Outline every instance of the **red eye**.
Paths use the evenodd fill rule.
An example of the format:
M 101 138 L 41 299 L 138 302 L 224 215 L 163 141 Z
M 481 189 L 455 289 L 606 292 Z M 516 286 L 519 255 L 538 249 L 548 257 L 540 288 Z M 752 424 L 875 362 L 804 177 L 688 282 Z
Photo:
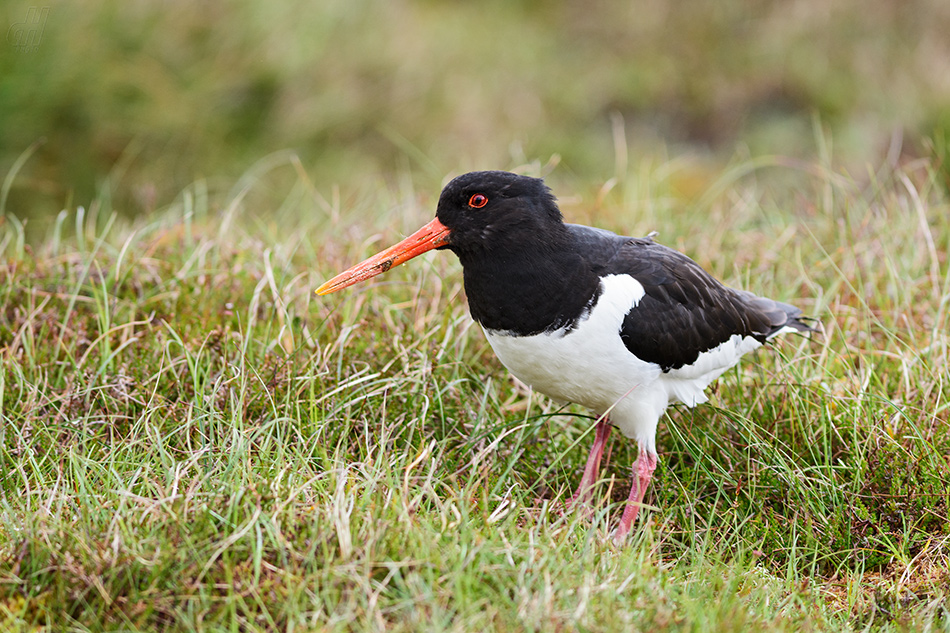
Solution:
M 475 208 L 480 208 L 484 207 L 488 203 L 488 199 L 485 195 L 481 194 L 473 194 L 468 203 L 470 207 Z

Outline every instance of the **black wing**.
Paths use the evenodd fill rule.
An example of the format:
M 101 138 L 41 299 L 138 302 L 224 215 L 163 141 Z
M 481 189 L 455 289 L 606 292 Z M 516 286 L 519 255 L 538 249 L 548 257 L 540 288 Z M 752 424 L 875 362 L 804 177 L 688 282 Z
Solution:
M 645 295 L 625 317 L 620 334 L 627 349 L 641 359 L 658 364 L 665 372 L 694 363 L 701 353 L 715 348 L 736 334 L 753 337 L 763 342 L 786 326 L 802 331 L 813 331 L 811 327 L 799 320 L 802 313 L 795 307 L 724 286 L 688 257 L 648 238 L 622 238 L 622 243 L 611 249 L 612 255 L 608 259 L 592 263 L 601 270 L 600 274 L 629 274 L 644 286 Z M 607 237 L 590 235 L 588 239 Z

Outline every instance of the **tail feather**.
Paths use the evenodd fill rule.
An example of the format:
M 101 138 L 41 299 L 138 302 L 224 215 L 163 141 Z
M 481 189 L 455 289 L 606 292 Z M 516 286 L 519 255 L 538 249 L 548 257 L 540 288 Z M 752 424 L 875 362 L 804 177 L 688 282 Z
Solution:
M 746 301 L 766 318 L 768 322 L 768 330 L 761 333 L 766 340 L 785 332 L 793 331 L 805 334 L 816 333 L 820 330 L 808 324 L 809 320 L 814 323 L 815 319 L 805 317 L 800 309 L 792 305 L 766 298 L 750 294 L 746 295 Z

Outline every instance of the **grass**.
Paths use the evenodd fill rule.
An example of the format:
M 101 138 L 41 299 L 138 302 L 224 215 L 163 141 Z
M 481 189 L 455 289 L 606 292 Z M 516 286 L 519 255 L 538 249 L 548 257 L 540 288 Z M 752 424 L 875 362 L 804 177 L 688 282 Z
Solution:
M 265 160 L 227 192 L 197 181 L 155 214 L 130 221 L 111 211 L 107 190 L 88 207 L 63 211 L 43 239 L 32 242 L 12 212 L 0 223 L 0 355 L 0 628 L 7 630 L 708 630 L 721 631 L 874 630 L 950 631 L 950 495 L 947 381 L 950 286 L 948 200 L 937 165 L 925 159 L 883 166 L 857 177 L 833 170 L 829 161 L 795 162 L 780 158 L 743 159 L 714 176 L 683 160 L 634 160 L 604 185 L 551 175 L 569 218 L 635 234 L 653 231 L 731 284 L 798 304 L 821 320 L 825 333 L 810 340 L 794 336 L 758 353 L 718 381 L 710 406 L 672 410 L 658 437 L 661 460 L 650 498 L 655 508 L 623 548 L 609 542 L 636 449 L 629 441 L 613 440 L 593 518 L 562 512 L 559 503 L 576 483 L 592 436 L 584 411 L 560 408 L 512 382 L 466 314 L 459 264 L 448 254 L 429 255 L 342 295 L 316 298 L 311 290 L 336 271 L 404 235 L 431 216 L 437 190 L 405 178 L 349 190 L 320 190 L 293 154 Z
M 49 210 L 89 203 L 115 171 L 124 173 L 109 190 L 124 216 L 153 212 L 198 178 L 234 180 L 259 156 L 293 147 L 319 187 L 327 191 L 334 183 L 357 189 L 365 173 L 398 173 L 409 168 L 434 189 L 445 173 L 521 162 L 523 158 L 562 154 L 565 167 L 586 182 L 597 181 L 612 168 L 611 119 L 622 117 L 631 150 L 651 153 L 673 145 L 675 155 L 698 152 L 728 158 L 739 144 L 757 155 L 776 153 L 812 160 L 811 118 L 817 114 L 835 136 L 837 160 L 858 171 L 899 132 L 907 136 L 905 151 L 921 153 L 917 138 L 946 137 L 950 128 L 949 14 L 941 0 L 882 2 L 806 0 L 782 3 L 717 0 L 568 3 L 486 0 L 462 3 L 331 0 L 269 4 L 253 0 L 209 0 L 174 7 L 103 0 L 84 3 L 51 3 L 35 49 L 18 50 L 10 29 L 24 24 L 34 0 L 13 0 L 0 7 L 0 20 L 6 39 L 0 43 L 0 170 L 5 172 L 26 149 L 36 144 L 34 155 L 9 193 L 21 216 L 30 216 L 39 238 Z
M 7 37 L 0 56 L 0 630 L 919 630 L 950 631 L 950 412 L 947 398 L 950 267 L 946 9 L 931 0 L 900 3 L 724 1 L 561 4 L 489 1 L 456 5 L 339 0 L 287 5 L 214 1 L 171 7 L 101 1 L 79 7 L 52 5 L 31 51 L 12 44 L 31 6 L 14 1 L 0 11 Z M 658 437 L 662 460 L 649 498 L 655 508 L 623 549 L 609 544 L 636 448 L 613 440 L 593 518 L 564 514 L 558 502 L 576 485 L 592 434 L 584 410 L 557 407 L 510 380 L 467 315 L 458 262 L 436 253 L 340 295 L 314 297 L 318 283 L 430 219 L 441 180 L 450 172 L 505 166 L 548 176 L 569 219 L 640 236 L 654 230 L 728 283 L 799 305 L 823 323 L 823 336 L 784 339 L 718 380 L 709 406 L 672 410 Z

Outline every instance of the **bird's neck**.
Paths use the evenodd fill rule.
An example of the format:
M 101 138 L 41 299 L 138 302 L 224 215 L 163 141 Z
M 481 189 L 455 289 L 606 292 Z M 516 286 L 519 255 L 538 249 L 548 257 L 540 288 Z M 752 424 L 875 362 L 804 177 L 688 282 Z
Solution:
M 595 304 L 599 290 L 599 279 L 587 262 L 569 247 L 554 247 L 549 243 L 537 244 L 525 243 L 518 250 L 508 249 L 501 253 L 468 257 L 460 255 L 463 266 L 464 283 L 472 317 L 486 328 L 518 335 L 529 335 L 571 327 Z

